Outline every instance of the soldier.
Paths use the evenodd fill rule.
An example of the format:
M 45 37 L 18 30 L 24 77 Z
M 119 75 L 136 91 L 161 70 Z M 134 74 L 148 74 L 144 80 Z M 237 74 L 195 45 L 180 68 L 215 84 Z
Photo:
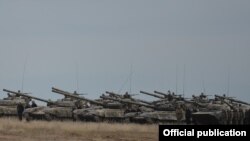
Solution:
M 198 102 L 198 98 L 194 95 L 192 95 L 192 99 L 197 102 Z
M 173 100 L 173 96 L 171 95 L 171 91 L 169 89 L 168 92 L 167 97 L 168 101 L 172 101 Z
M 178 104 L 176 109 L 176 113 L 177 123 L 180 124 L 182 119 L 183 119 L 183 111 L 182 107 Z
M 199 97 L 199 101 L 202 102 L 206 102 L 208 100 L 207 95 L 206 95 L 203 93 L 201 93 Z
M 245 124 L 249 125 L 250 123 L 250 109 L 248 109 L 247 111 L 246 109 L 245 116 Z
M 239 112 L 238 108 L 234 108 L 236 109 L 233 109 L 233 123 L 234 125 L 238 125 L 239 117 Z
M 228 119 L 229 119 L 228 115 L 228 111 L 225 109 L 223 109 L 222 112 L 222 124 L 225 125 L 228 123 Z
M 233 119 L 233 110 L 229 109 L 228 111 L 227 109 L 228 117 L 228 123 L 226 124 L 232 125 Z
M 20 101 L 17 106 L 17 114 L 20 121 L 22 121 L 22 116 L 24 109 L 24 107 L 22 103 Z
M 91 106 L 91 105 L 88 101 L 86 104 L 86 108 L 90 108 Z
M 192 114 L 192 110 L 191 112 L 190 108 L 187 107 L 185 113 L 186 124 L 189 125 L 187 124 L 191 124 Z
M 32 101 L 31 107 L 33 108 L 38 106 L 37 105 L 35 102 L 36 101 Z
M 124 95 L 124 98 L 131 98 L 129 94 L 128 93 L 127 91 Z
M 30 103 L 31 99 L 27 97 L 22 97 L 26 100 L 25 101 L 26 104 L 24 108 L 30 108 L 31 107 Z M 19 93 L 20 93 L 20 92 L 19 91 Z
M 240 103 L 239 105 L 239 124 L 242 125 L 244 124 L 245 114 L 245 112 Z
M 77 115 L 76 118 L 74 112 L 77 108 L 77 104 L 75 102 L 75 107 L 74 105 L 71 109 L 71 117 L 73 120 L 73 122 L 76 122 L 77 120 Z
M 198 105 L 194 105 L 192 113 L 193 112 L 194 113 L 199 112 L 199 108 Z M 197 122 L 195 118 L 192 118 L 192 123 L 195 125 L 197 125 Z
M 203 94 L 205 93 L 201 93 L 200 95 L 200 99 L 205 99 L 206 97 L 207 96 Z

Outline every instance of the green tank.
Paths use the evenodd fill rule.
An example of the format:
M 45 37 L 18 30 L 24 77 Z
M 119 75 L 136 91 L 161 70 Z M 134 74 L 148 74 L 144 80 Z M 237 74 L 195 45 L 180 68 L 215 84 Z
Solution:
M 139 110 L 136 113 L 135 111 L 126 113 L 125 116 L 125 117 L 130 119 L 128 120 L 132 122 L 143 123 L 170 123 L 177 122 L 176 114 L 175 109 L 169 110 L 169 107 L 167 107 L 161 106 L 161 107 L 138 102 L 139 101 L 134 101 L 122 99 L 108 98 L 109 99 L 123 103 L 131 105 L 137 105 Z M 185 120 L 184 115 L 182 120 Z
M 25 117 L 27 121 L 37 119 L 44 119 L 48 121 L 55 120 L 72 120 L 73 118 L 73 110 L 83 106 L 83 104 L 81 101 L 74 99 L 71 98 L 64 95 L 65 97 L 62 99 L 61 99 L 54 101 L 46 100 L 39 98 L 31 96 L 30 98 L 45 102 L 47 103 L 47 106 L 36 107 L 27 109 L 25 109 L 24 113 L 24 117 Z M 54 87 L 53 92 L 62 94 L 70 92 L 63 91 L 55 88 Z M 76 93 L 75 93 L 76 95 L 78 94 Z
M 76 96 L 78 95 L 67 94 L 68 97 L 76 98 L 76 99 L 88 102 L 92 105 L 91 106 L 80 109 L 75 110 L 73 111 L 73 115 L 75 120 L 92 121 L 97 121 L 95 122 L 102 121 L 127 121 L 126 117 L 124 116 L 126 112 L 127 109 L 124 104 L 122 104 L 119 102 L 115 102 L 111 100 L 104 99 L 103 95 L 101 96 L 102 100 L 92 100 L 84 97 Z M 116 95 L 116 97 L 120 97 L 121 96 Z
M 18 95 L 22 93 L 20 91 L 12 93 L 14 91 L 10 91 L 12 92 L 5 90 L 7 89 L 3 89 L 3 91 L 8 92 L 8 97 L 4 98 L 0 100 L 0 117 L 9 116 L 17 116 L 17 106 L 18 104 L 22 104 L 24 108 L 25 107 L 26 107 L 30 101 L 30 99 L 26 97 L 22 97 L 21 95 Z
M 228 101 L 227 101 L 220 96 L 216 95 L 215 94 L 215 99 L 211 100 L 211 102 L 207 103 L 197 103 L 199 109 L 200 110 L 192 114 L 192 118 L 194 119 L 195 123 L 195 124 L 204 125 L 208 125 L 215 124 L 213 125 L 224 124 L 231 124 L 233 117 L 236 114 L 233 114 L 234 106 L 234 105 L 229 104 Z

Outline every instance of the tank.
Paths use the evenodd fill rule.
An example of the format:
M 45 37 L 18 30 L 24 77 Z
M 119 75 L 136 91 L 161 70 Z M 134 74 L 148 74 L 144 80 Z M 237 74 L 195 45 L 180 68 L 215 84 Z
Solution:
M 224 94 L 223 96 L 215 95 L 215 97 L 219 98 L 224 103 L 230 107 L 232 112 L 233 112 L 233 115 L 232 124 L 249 124 L 248 120 L 249 121 L 250 120 L 249 115 L 250 108 L 250 104 L 246 102 L 232 98 L 233 97 L 226 97 Z M 237 114 L 237 116 L 234 115 Z M 236 117 L 238 118 L 235 118 Z M 239 121 L 236 121 L 237 120 Z
M 126 113 L 124 117 L 129 118 L 129 121 L 139 123 L 172 123 L 177 122 L 176 113 L 174 108 L 171 110 L 170 111 L 169 107 L 160 106 L 162 107 L 146 104 L 137 102 L 137 101 L 126 100 L 124 99 L 119 99 L 111 98 L 107 97 L 107 98 L 112 100 L 117 101 L 131 105 L 137 105 L 139 110 L 136 112 L 134 111 Z M 184 115 L 182 120 L 185 120 Z
M 181 95 L 177 95 L 173 93 L 171 94 L 170 90 L 169 92 L 168 90 L 168 94 L 162 93 L 164 92 L 154 91 L 154 93 L 144 92 L 146 91 L 140 91 L 140 93 L 151 96 L 159 99 L 157 100 L 152 102 L 151 104 L 152 104 L 156 107 L 165 109 L 170 110 L 175 110 L 176 101 L 177 102 L 184 101 L 184 99 Z
M 21 103 L 25 108 L 26 106 L 30 101 L 31 100 L 25 97 L 20 96 L 21 92 L 20 91 L 16 92 L 12 91 L 11 92 L 6 90 L 7 89 L 3 89 L 3 91 L 8 92 L 8 97 L 4 98 L 0 100 L 0 115 L 1 117 L 8 116 L 17 116 L 17 105 Z
M 30 98 L 45 102 L 47 103 L 47 106 L 36 107 L 27 109 L 24 112 L 24 117 L 25 117 L 27 121 L 37 119 L 44 119 L 48 121 L 55 120 L 72 120 L 73 118 L 73 111 L 78 108 L 82 107 L 85 104 L 80 101 L 69 97 L 68 97 L 63 93 L 70 93 L 68 92 L 57 89 L 52 89 L 54 90 L 53 92 L 62 94 L 65 96 L 63 99 L 60 99 L 55 101 L 45 100 L 40 98 L 34 97 L 30 97 Z
M 93 107 L 91 108 L 78 110 L 74 111 L 74 117 L 76 120 L 87 121 L 93 121 L 97 122 L 104 121 L 121 122 L 126 120 L 126 118 L 124 116 L 125 110 L 123 109 L 108 108 L 100 107 L 96 106 L 98 107 Z
M 78 99 L 79 100 L 85 101 L 90 103 L 92 105 L 86 108 L 85 108 L 74 110 L 73 115 L 75 120 L 90 121 L 97 121 L 95 122 L 102 121 L 116 121 L 114 122 L 121 121 L 125 121 L 127 120 L 125 116 L 124 116 L 126 112 L 126 108 L 124 104 L 122 104 L 119 102 L 115 102 L 108 100 L 105 99 L 97 101 L 96 100 L 92 100 L 87 98 L 74 95 L 67 93 L 66 96 Z M 100 97 L 103 98 L 104 94 Z
M 123 107 L 124 107 L 121 103 L 117 102 L 114 102 L 110 100 L 102 98 L 104 95 L 101 96 L 101 99 L 96 100 L 92 100 L 85 98 L 80 100 L 83 100 L 88 101 L 92 104 L 89 107 L 75 110 L 73 113 L 74 117 L 75 120 L 88 121 L 97 121 L 95 122 L 104 121 L 123 121 L 124 119 L 124 111 Z M 80 98 L 82 98 L 81 96 Z
M 43 106 L 31 108 L 25 109 L 24 114 L 23 114 L 25 118 L 27 121 L 34 120 L 45 120 L 49 121 L 54 120 L 70 120 L 74 119 L 71 117 L 73 117 L 72 113 L 75 108 L 74 103 L 76 101 L 66 101 L 63 99 L 59 99 L 61 100 L 54 101 L 52 105 L 51 101 L 50 103 L 47 103 L 47 106 Z
M 231 105 L 226 101 L 225 101 L 219 97 L 215 96 L 216 98 L 210 102 L 208 103 L 197 103 L 198 107 L 199 107 L 199 111 L 192 114 L 192 117 L 195 122 L 195 124 L 202 125 L 209 125 L 214 124 L 212 125 L 225 124 L 230 124 L 230 122 L 232 119 L 233 106 Z

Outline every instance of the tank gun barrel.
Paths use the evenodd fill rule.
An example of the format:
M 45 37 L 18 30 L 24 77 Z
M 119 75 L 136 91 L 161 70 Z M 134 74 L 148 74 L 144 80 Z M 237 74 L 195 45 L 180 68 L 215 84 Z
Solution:
M 221 99 L 227 99 L 233 102 L 239 103 L 243 104 L 248 105 L 250 106 L 250 104 L 249 103 L 238 100 L 228 97 L 221 96 L 217 95 L 214 96 L 217 97 Z
M 184 99 L 182 100 L 186 103 L 190 103 L 199 107 L 204 107 L 202 108 L 207 107 L 207 104 L 202 104 L 192 100 L 188 100 Z
M 59 93 L 65 95 L 63 94 L 71 93 L 66 91 L 53 87 L 52 86 L 52 90 L 56 93 Z M 84 94 L 80 94 L 75 91 L 75 92 L 71 94 L 78 95 L 86 95 Z
M 104 96 L 100 96 L 102 97 L 100 98 L 107 99 L 120 102 L 122 103 L 131 104 L 142 106 L 155 109 L 155 107 L 151 105 L 144 104 L 129 100 L 118 99 Z
M 169 95 L 167 94 L 162 92 L 156 91 L 153 92 L 160 95 L 161 95 L 165 97 Z
M 154 93 L 164 96 L 168 96 L 169 94 L 158 91 L 155 90 Z M 182 96 L 182 94 L 173 94 L 171 95 L 176 97 L 177 96 Z
M 79 99 L 81 100 L 91 102 L 89 103 L 94 104 L 104 106 L 104 104 L 100 102 L 95 101 L 90 99 L 84 98 L 86 97 L 81 97 L 77 95 L 64 91 L 60 90 L 61 91 L 58 91 L 59 89 L 52 87 L 52 92 L 59 93 L 57 94 L 62 94 L 62 95 L 74 98 Z
M 54 102 L 40 98 L 28 95 L 24 93 L 12 91 L 11 90 L 3 89 L 3 91 L 17 95 L 30 98 L 33 99 L 47 103 L 54 104 Z
M 167 94 L 162 92 L 156 91 L 154 91 L 154 93 L 164 96 L 166 99 L 166 97 L 170 97 L 177 98 L 177 99 L 181 97 L 182 97 L 182 95 L 172 94 Z
M 52 87 L 52 92 L 66 96 L 69 92 L 63 91 L 56 88 Z
M 224 103 L 230 107 L 231 109 L 235 110 L 236 108 L 234 106 L 223 99 L 220 99 L 222 103 Z
M 136 96 L 140 94 L 138 94 L 128 94 L 131 96 Z
M 136 101 L 150 105 L 152 105 L 152 103 L 144 100 L 138 99 L 133 99 Z
M 163 99 L 164 99 L 164 97 L 154 94 L 143 91 L 140 91 L 140 93 L 144 94 L 158 98 Z
M 52 92 L 66 96 L 67 94 L 78 95 L 76 96 L 85 95 L 87 94 L 80 94 L 75 91 L 76 92 L 72 93 L 62 90 L 58 89 L 59 88 L 52 87 Z

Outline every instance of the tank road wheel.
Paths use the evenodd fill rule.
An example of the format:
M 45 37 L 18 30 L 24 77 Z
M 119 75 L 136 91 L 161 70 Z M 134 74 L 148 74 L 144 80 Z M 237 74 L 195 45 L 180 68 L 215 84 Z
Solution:
M 53 117 L 51 115 L 47 114 L 45 114 L 45 120 L 49 121 L 53 120 Z
M 128 117 L 124 119 L 124 123 L 129 123 L 130 122 L 130 118 Z
M 29 114 L 25 114 L 23 115 L 26 121 L 28 122 L 32 120 L 32 118 Z
M 74 114 L 73 115 L 73 120 L 74 122 L 78 121 L 82 121 L 81 120 L 78 115 Z
M 101 122 L 102 120 L 100 117 L 96 116 L 94 116 L 94 121 L 97 122 Z
M 151 124 L 155 123 L 154 122 L 151 118 L 146 118 L 146 123 Z

